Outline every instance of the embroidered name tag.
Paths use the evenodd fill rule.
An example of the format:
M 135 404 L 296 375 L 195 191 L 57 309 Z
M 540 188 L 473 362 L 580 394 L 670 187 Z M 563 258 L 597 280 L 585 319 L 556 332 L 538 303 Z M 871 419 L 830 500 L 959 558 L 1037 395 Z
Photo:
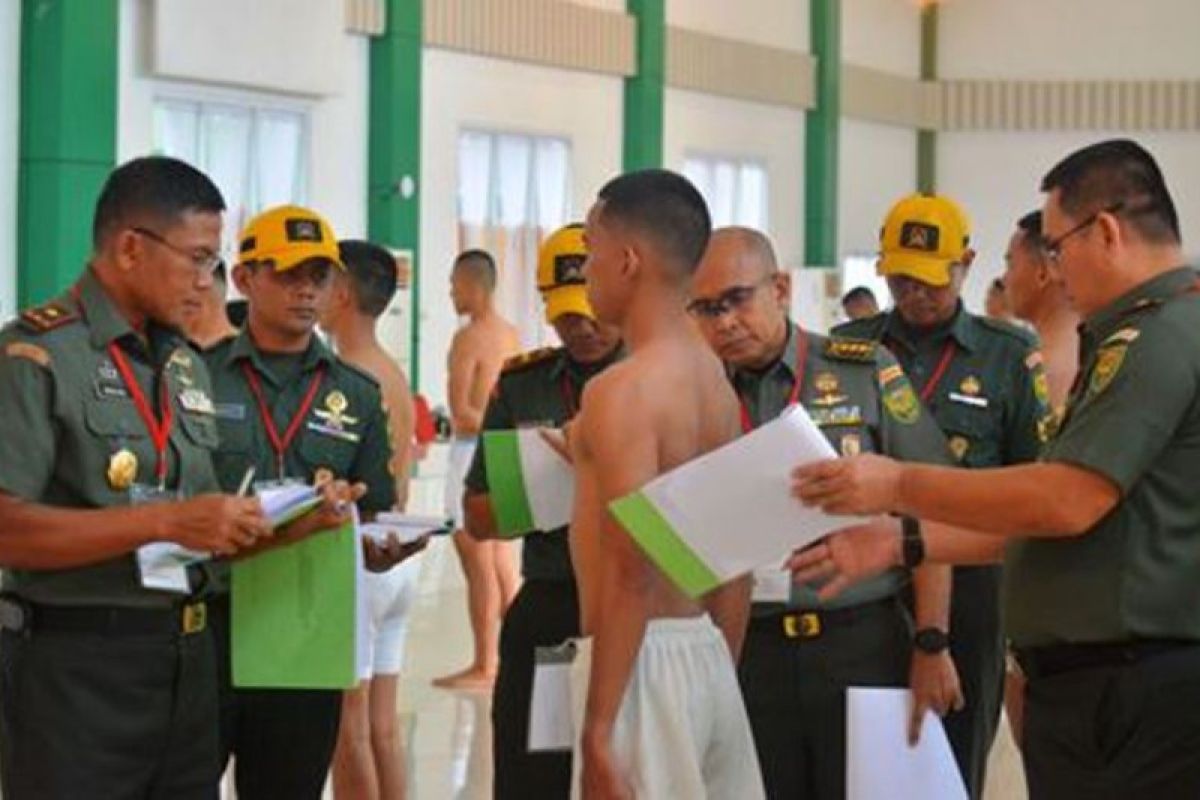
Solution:
M 347 442 L 356 443 L 360 442 L 360 437 L 357 433 L 338 428 L 309 421 L 306 426 L 309 430 Z
M 214 407 L 215 416 L 220 419 L 236 421 L 243 421 L 246 417 L 246 406 L 242 404 L 226 403 L 216 403 Z
M 980 408 L 988 408 L 989 404 L 988 398 L 967 395 L 955 392 L 949 392 L 947 397 L 952 401 Z

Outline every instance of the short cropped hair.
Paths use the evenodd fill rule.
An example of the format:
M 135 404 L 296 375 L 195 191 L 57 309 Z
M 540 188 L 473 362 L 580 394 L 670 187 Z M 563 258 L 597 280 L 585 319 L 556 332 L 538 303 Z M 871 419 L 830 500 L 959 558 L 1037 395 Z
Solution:
M 362 240 L 347 240 L 339 242 L 339 253 L 348 275 L 358 312 L 377 319 L 386 309 L 397 291 L 398 279 L 395 261 L 391 253 L 381 246 Z
M 1130 227 L 1148 242 L 1155 244 L 1177 244 L 1181 240 L 1178 214 L 1160 168 L 1149 152 L 1131 139 L 1115 139 L 1097 143 L 1076 151 L 1055 165 L 1043 178 L 1040 189 L 1044 192 L 1059 191 L 1060 204 L 1066 213 L 1077 218 L 1105 210 L 1110 210 L 1127 220 Z
M 133 159 L 113 170 L 103 185 L 95 209 L 93 224 L 93 247 L 98 249 L 102 242 L 122 227 L 148 223 L 169 227 L 177 223 L 182 215 L 188 212 L 220 213 L 227 207 L 217 186 L 205 174 L 181 160 L 162 156 L 151 156 Z
M 469 249 L 461 253 L 456 257 L 453 269 L 456 271 L 461 269 L 475 281 L 479 283 L 490 293 L 494 291 L 497 285 L 497 268 L 493 256 L 487 251 L 480 249 Z
M 843 306 L 849 303 L 857 301 L 868 301 L 874 304 L 878 305 L 876 297 L 872 290 L 865 286 L 858 286 L 845 293 L 841 300 Z
M 600 190 L 598 197 L 603 203 L 601 218 L 625 226 L 650 240 L 667 260 L 689 277 L 700 263 L 712 232 L 711 218 L 706 203 L 697 189 L 683 176 L 663 169 L 651 169 L 624 174 L 610 181 Z
M 1017 228 L 1023 234 L 1019 243 L 1032 254 L 1040 258 L 1043 252 L 1041 247 L 1044 243 L 1043 224 L 1043 218 L 1041 210 L 1034 210 L 1021 217 L 1017 222 Z

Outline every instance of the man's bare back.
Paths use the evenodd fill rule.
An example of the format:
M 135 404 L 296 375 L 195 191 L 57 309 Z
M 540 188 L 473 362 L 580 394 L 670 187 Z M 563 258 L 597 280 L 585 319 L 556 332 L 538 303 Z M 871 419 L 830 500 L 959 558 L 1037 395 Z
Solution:
M 614 546 L 627 551 L 620 560 L 628 578 L 637 581 L 645 595 L 645 609 L 649 618 L 692 616 L 705 611 L 705 606 L 686 597 L 646 559 L 605 510 L 609 502 L 641 487 L 657 476 L 729 442 L 739 434 L 737 402 L 719 362 L 699 339 L 685 332 L 632 353 L 627 360 L 594 379 L 587 389 L 574 441 L 578 493 L 571 540 L 572 554 L 579 581 L 583 634 L 589 636 L 606 607 L 601 598 L 604 571 L 588 568 L 609 561 Z
M 518 353 L 520 349 L 518 330 L 494 311 L 473 319 L 453 336 L 449 356 L 449 375 L 448 400 L 455 434 L 461 436 L 474 436 L 479 431 L 489 395 L 505 361 Z
M 415 414 L 412 394 L 405 375 L 389 354 L 376 343 L 359 347 L 339 348 L 339 354 L 342 359 L 372 375 L 380 384 L 383 400 L 389 419 L 393 450 L 392 466 L 397 490 L 397 508 L 404 509 L 407 503 L 413 439 L 415 426 Z

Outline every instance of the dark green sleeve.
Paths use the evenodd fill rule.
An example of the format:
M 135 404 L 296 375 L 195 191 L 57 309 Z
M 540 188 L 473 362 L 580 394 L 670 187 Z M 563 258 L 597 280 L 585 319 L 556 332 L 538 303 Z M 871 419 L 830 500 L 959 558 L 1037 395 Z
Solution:
M 53 379 L 50 369 L 27 358 L 5 355 L 0 346 L 0 490 L 26 500 L 35 501 L 41 497 L 53 474 L 56 448 L 55 426 L 51 416 L 54 400 Z
M 361 431 L 360 445 L 353 464 L 352 479 L 365 483 L 368 488 L 366 495 L 359 501 L 359 508 L 369 512 L 387 511 L 395 507 L 396 499 L 395 480 L 391 468 L 393 454 L 387 416 L 378 390 L 373 387 L 368 395 L 366 404 L 371 410 L 367 420 Z
M 1040 455 L 1051 414 L 1046 387 L 1046 379 L 1040 353 L 1035 347 L 1031 347 L 1022 359 L 1012 364 L 1012 401 L 1005 424 L 1003 464 L 1012 464 L 1035 461 Z
M 933 417 L 920 401 L 898 361 L 886 348 L 878 347 L 877 352 L 877 373 L 874 379 L 878 389 L 882 453 L 897 460 L 949 465 L 953 463 L 945 438 Z
M 1170 337 L 1161 334 L 1156 342 L 1144 332 L 1131 344 L 1110 345 L 1101 349 L 1097 364 L 1109 363 L 1106 369 L 1093 368 L 1082 398 L 1071 408 L 1062 429 L 1046 448 L 1043 459 L 1078 465 L 1106 476 L 1127 493 L 1158 457 L 1189 414 L 1195 401 L 1198 381 L 1195 369 L 1178 361 L 1177 349 Z M 1105 380 L 1105 374 L 1108 369 L 1115 369 Z M 1195 335 L 1194 330 L 1177 335 Z
M 497 391 L 488 403 L 480 431 L 497 430 L 507 430 L 515 427 L 514 417 L 505 392 L 505 386 L 502 381 L 498 386 Z M 469 469 L 464 480 L 465 488 L 474 494 L 487 494 L 490 489 L 486 472 L 483 437 L 475 450 Z

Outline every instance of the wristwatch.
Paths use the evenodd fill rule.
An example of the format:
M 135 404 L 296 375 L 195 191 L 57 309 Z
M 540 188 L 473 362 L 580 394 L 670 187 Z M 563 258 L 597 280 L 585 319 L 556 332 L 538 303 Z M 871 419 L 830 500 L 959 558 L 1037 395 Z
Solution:
M 948 633 L 936 627 L 926 627 L 915 632 L 913 643 L 917 650 L 927 654 L 937 654 L 943 652 L 949 647 L 950 641 Z
M 919 521 L 913 517 L 903 516 L 901 520 L 902 528 L 902 558 L 904 567 L 911 569 L 920 565 L 925 560 L 925 545 L 922 535 Z

